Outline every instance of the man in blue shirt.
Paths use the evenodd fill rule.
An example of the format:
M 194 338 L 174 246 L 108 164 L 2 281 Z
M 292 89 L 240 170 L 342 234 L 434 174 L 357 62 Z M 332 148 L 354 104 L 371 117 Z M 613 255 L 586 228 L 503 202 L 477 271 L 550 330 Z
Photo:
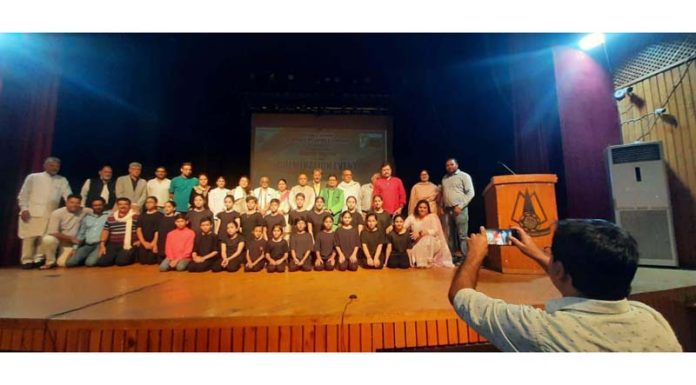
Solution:
M 97 197 L 92 200 L 91 204 L 92 212 L 85 215 L 81 220 L 79 230 L 76 238 L 81 241 L 80 245 L 75 245 L 73 253 L 66 261 L 66 267 L 75 267 L 84 263 L 87 266 L 94 266 L 99 257 L 99 248 L 100 236 L 110 212 L 105 210 L 106 202 L 102 197 Z
M 181 175 L 176 177 L 171 180 L 170 188 L 169 189 L 170 197 L 176 204 L 176 211 L 182 213 L 187 213 L 189 206 L 189 201 L 191 196 L 191 192 L 194 186 L 198 185 L 199 182 L 197 177 L 191 177 L 193 168 L 191 162 L 184 162 L 180 169 Z

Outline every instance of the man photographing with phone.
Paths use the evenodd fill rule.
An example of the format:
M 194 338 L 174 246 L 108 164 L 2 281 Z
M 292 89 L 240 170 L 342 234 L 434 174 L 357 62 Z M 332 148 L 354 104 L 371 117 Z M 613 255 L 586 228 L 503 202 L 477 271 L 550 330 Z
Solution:
M 512 243 L 543 268 L 563 297 L 546 302 L 544 310 L 527 305 L 511 305 L 475 290 L 481 265 L 488 251 L 488 242 L 485 228 L 481 226 L 479 234 L 472 234 L 468 241 L 467 258 L 455 273 L 449 292 L 449 299 L 458 314 L 471 327 L 502 351 L 683 351 L 668 323 L 657 311 L 642 303 L 627 300 L 638 264 L 638 253 L 636 241 L 621 228 L 605 220 L 573 219 L 560 221 L 557 225 L 550 251 L 542 251 L 524 230 L 518 227 L 512 227 L 518 234 L 510 236 Z

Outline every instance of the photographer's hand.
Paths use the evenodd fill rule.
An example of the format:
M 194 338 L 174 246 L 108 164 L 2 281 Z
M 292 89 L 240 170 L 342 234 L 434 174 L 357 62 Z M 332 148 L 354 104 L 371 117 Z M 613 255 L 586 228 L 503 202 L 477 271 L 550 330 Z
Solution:
M 522 228 L 515 226 L 510 227 L 519 233 L 519 239 L 510 234 L 511 242 L 526 255 L 533 259 L 536 262 L 546 271 L 550 263 L 550 256 L 544 252 Z

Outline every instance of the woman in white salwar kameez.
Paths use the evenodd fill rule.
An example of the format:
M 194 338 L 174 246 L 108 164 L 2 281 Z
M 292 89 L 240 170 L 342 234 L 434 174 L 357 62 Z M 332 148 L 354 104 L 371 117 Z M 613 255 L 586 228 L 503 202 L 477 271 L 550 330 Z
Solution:
M 421 200 L 417 202 L 414 212 L 405 220 L 404 227 L 411 233 L 411 237 L 415 244 L 411 250 L 410 257 L 416 267 L 425 268 L 433 266 L 448 267 L 453 267 L 452 256 L 447 244 L 440 221 L 436 214 L 431 213 L 429 202 L 425 200 Z

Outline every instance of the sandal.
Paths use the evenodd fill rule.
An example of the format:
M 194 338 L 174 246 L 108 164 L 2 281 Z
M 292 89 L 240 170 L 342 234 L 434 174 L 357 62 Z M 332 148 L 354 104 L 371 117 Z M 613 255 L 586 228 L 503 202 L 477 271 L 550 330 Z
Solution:
M 56 267 L 58 265 L 54 263 L 52 264 L 45 264 L 39 267 L 40 270 L 48 270 Z

